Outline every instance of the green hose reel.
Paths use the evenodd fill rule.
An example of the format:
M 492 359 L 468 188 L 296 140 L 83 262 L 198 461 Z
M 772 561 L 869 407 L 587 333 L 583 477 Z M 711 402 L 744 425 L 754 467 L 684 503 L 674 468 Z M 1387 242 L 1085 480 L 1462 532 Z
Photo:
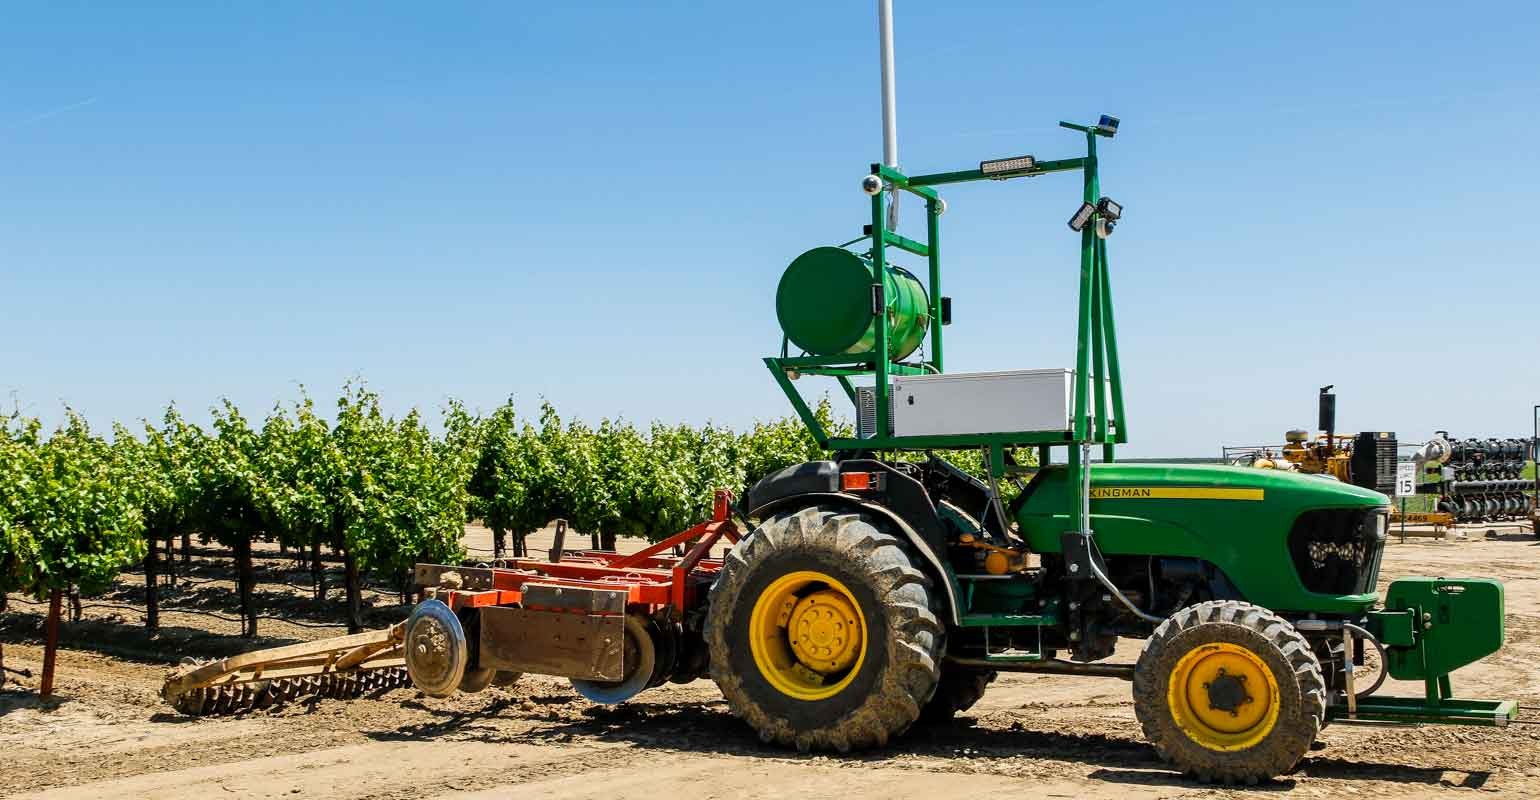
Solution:
M 875 278 L 871 259 L 838 247 L 824 246 L 804 252 L 787 267 L 779 283 L 776 301 L 777 319 L 789 341 L 811 355 L 869 354 L 875 347 L 879 314 L 875 313 Z M 906 270 L 888 264 L 882 276 L 888 328 L 889 358 L 897 362 L 910 355 L 922 344 L 931 321 L 927 293 L 918 279 Z

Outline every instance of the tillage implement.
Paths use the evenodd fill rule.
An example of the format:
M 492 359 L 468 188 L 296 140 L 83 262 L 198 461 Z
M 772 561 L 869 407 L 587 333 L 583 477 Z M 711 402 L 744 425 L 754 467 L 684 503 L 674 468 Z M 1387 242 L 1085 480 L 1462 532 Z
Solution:
M 590 700 L 615 704 L 661 682 L 712 677 L 735 713 L 764 740 L 802 749 L 848 750 L 883 745 L 922 720 L 944 719 L 973 705 L 1002 670 L 1131 680 L 1137 722 L 1162 758 L 1205 780 L 1250 783 L 1288 772 L 1331 723 L 1454 723 L 1502 727 L 1517 716 L 1516 703 L 1456 696 L 1449 674 L 1503 646 L 1503 586 L 1484 579 L 1405 578 L 1376 593 L 1390 503 L 1374 490 L 1300 474 L 1235 467 L 1119 463 L 1114 450 L 1128 439 L 1106 246 L 1124 210 L 1100 190 L 1097 144 L 1118 132 L 1115 117 L 1094 124 L 1059 123 L 1084 139 L 1084 154 L 1050 161 L 1027 156 L 986 161 L 958 171 L 911 175 L 879 163 L 861 180 L 871 211 L 861 240 L 803 252 L 784 270 L 775 303 L 785 339 L 766 367 L 831 460 L 798 464 L 758 480 L 732 509 L 720 494 L 714 519 L 635 555 L 554 548 L 546 559 L 519 559 L 491 568 L 420 565 L 415 577 L 428 595 L 401 628 L 362 645 L 306 654 L 314 677 L 404 663 L 414 685 L 431 696 L 476 689 L 527 672 L 567 677 Z M 941 185 L 1044 177 L 1078 172 L 1082 191 L 1068 223 L 1079 242 L 1078 328 L 1072 368 L 946 373 L 942 335 L 953 306 L 941 293 Z M 798 391 L 799 380 L 831 376 L 855 407 L 856 436 L 831 436 Z M 255 695 L 264 676 L 248 661 L 232 672 L 205 665 L 168 682 L 168 697 L 219 695 L 231 681 Z M 903 193 L 923 204 L 924 238 L 907 238 L 891 226 L 890 205 Z M 1422 682 L 1421 696 L 1384 696 L 1385 677 Z M 956 467 L 963 456 L 983 469 Z

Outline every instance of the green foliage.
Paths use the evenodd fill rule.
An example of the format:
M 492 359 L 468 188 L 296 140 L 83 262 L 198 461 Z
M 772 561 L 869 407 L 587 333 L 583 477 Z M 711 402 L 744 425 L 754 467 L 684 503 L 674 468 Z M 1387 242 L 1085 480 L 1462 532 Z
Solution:
M 343 477 L 343 460 L 326 421 L 316 414 L 313 401 L 304 394 L 290 414 L 281 407 L 275 408 L 264 423 L 254 460 L 259 479 L 258 506 L 268 534 L 288 547 L 302 548 L 314 542 L 338 545 L 339 515 Z
M 108 586 L 124 566 L 144 557 L 144 518 L 130 488 L 133 478 L 111 454 L 111 445 L 92 434 L 84 419 L 69 410 L 65 424 L 47 440 L 39 442 L 35 420 L 8 434 L 4 457 L 8 483 L 5 515 L 5 580 L 10 588 L 42 597 L 47 591 L 77 586 L 83 593 L 94 594 Z M 8 489 L 18 487 L 15 496 Z
M 794 464 L 828 457 L 799 418 L 785 417 L 768 422 L 757 422 L 752 430 L 741 436 L 738 448 L 738 455 L 748 480 L 753 481 Z M 815 415 L 831 436 L 842 437 L 853 435 L 849 425 L 835 418 L 830 400 L 824 396 L 816 406 Z
M 489 519 L 494 513 L 487 500 L 497 490 L 497 479 L 491 450 L 486 443 L 496 428 L 493 418 L 507 421 L 504 427 L 510 427 L 516 423 L 510 401 L 488 418 L 480 417 L 470 412 L 459 399 L 451 399 L 444 411 L 444 435 L 440 445 L 446 457 L 455 459 L 458 468 L 467 475 L 466 521 Z
M 496 530 L 523 536 L 565 517 L 577 532 L 661 539 L 707 518 L 716 488 L 742 493 L 749 484 L 788 465 L 828 457 L 794 416 L 758 423 L 742 434 L 717 425 L 654 424 L 641 428 L 625 420 L 602 419 L 596 426 L 562 417 L 546 402 L 534 420 L 519 416 L 510 400 L 481 416 L 452 400 L 446 409 L 442 436 L 432 434 L 415 411 L 397 419 L 383 413 L 377 394 L 350 383 L 337 399 L 335 423 L 320 416 L 309 396 L 274 408 L 258 430 L 228 400 L 214 410 L 210 430 L 202 430 L 169 407 L 158 426 L 145 423 L 139 435 L 119 425 L 111 445 L 94 436 L 77 416 L 46 442 L 35 420 L 0 419 L 0 588 L 31 591 L 76 583 L 88 589 L 104 585 L 122 565 L 143 557 L 145 535 L 164 537 L 188 530 L 231 547 L 264 537 L 297 548 L 317 543 L 341 547 L 364 569 L 399 579 L 417 561 L 457 561 L 464 521 L 477 518 Z M 815 412 L 832 435 L 849 436 L 850 429 L 824 397 Z M 982 475 L 979 453 L 948 453 L 961 468 Z
M 474 418 L 457 402 L 452 402 L 446 416 L 446 442 L 471 451 L 459 460 L 467 471 L 468 517 L 481 520 L 496 532 L 512 531 L 517 536 L 539 528 L 546 522 L 529 523 L 529 519 L 539 516 L 551 507 L 542 490 L 530 491 L 532 485 L 555 482 L 554 465 L 540 453 L 532 451 L 538 439 L 518 418 L 510 399 L 484 418 Z
M 213 411 L 214 436 L 199 435 L 191 439 L 191 463 L 195 478 L 192 491 L 194 499 L 189 514 L 190 522 L 205 540 L 212 539 L 226 546 L 236 546 L 238 542 L 249 541 L 264 529 L 263 505 L 264 491 L 260 469 L 261 438 L 231 401 L 226 400 Z
M 555 484 L 547 494 L 554 500 L 555 516 L 565 518 L 578 531 L 612 533 L 618 530 L 622 512 L 621 505 L 624 494 L 617 493 L 625 476 L 616 470 L 610 461 L 616 454 L 611 451 L 608 440 L 614 432 L 614 423 L 603 421 L 597 431 L 581 421 L 571 420 L 563 429 L 554 409 L 548 403 L 542 407 L 542 433 L 548 420 L 556 432 L 544 441 L 554 444 Z
M 697 475 L 698 452 L 703 446 L 703 439 L 687 426 L 654 423 L 649 431 L 647 456 L 635 476 L 636 500 L 630 507 L 628 515 L 632 528 L 648 538 L 656 540 L 678 531 L 697 521 L 691 517 L 693 494 L 700 482 Z
M 37 548 L 35 540 L 24 523 L 33 510 L 38 484 L 36 477 L 42 473 L 39 454 L 39 423 L 36 419 L 23 420 L 9 416 L 0 427 L 0 592 L 25 590 L 36 585 Z
M 560 417 L 551 404 L 542 403 L 538 429 L 529 423 L 522 426 L 511 460 L 513 469 L 508 476 L 519 489 L 522 502 L 512 510 L 510 529 L 521 536 L 540 529 L 553 519 L 571 510 L 568 469 L 573 458 L 563 452 L 566 439 Z
M 188 423 L 173 406 L 166 409 L 160 429 L 144 422 L 144 441 L 139 440 L 130 429 L 120 424 L 114 426 L 113 456 L 120 470 L 129 477 L 126 486 L 145 519 L 145 533 L 147 537 L 163 538 L 189 530 L 192 524 L 192 511 L 198 499 L 199 483 L 195 455 L 202 434 L 196 427 Z
M 415 410 L 399 421 L 388 418 L 380 409 L 378 395 L 361 387 L 349 386 L 338 401 L 338 417 L 333 439 L 341 466 L 341 485 L 335 503 L 341 537 L 346 548 L 356 557 L 361 568 L 400 578 L 415 562 L 456 560 L 463 555 L 459 544 L 466 516 L 468 460 L 437 445 Z
M 740 494 L 748 483 L 785 466 L 826 456 L 800 422 L 792 417 L 760 424 L 744 435 L 710 423 L 701 427 L 655 423 L 644 431 L 624 420 L 602 420 L 596 428 L 578 420 L 563 420 L 551 404 L 542 404 L 538 422 L 522 421 L 508 402 L 484 417 L 473 416 L 459 403 L 451 402 L 446 412 L 446 443 L 476 451 L 465 459 L 474 464 L 468 484 L 471 516 L 494 530 L 507 530 L 519 537 L 542 528 L 555 518 L 566 518 L 576 531 L 661 539 L 708 517 L 715 489 L 727 489 Z M 848 435 L 850 427 L 836 418 L 827 398 L 818 405 L 817 413 L 834 435 Z

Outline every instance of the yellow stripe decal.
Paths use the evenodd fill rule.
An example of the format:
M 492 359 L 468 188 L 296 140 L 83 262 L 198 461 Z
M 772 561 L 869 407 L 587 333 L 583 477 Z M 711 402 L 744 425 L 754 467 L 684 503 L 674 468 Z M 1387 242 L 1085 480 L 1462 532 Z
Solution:
M 1240 488 L 1168 487 L 1152 487 L 1121 486 L 1117 487 L 1092 487 L 1091 492 L 1091 499 L 1196 499 L 1217 500 L 1260 501 L 1264 499 L 1264 489 Z

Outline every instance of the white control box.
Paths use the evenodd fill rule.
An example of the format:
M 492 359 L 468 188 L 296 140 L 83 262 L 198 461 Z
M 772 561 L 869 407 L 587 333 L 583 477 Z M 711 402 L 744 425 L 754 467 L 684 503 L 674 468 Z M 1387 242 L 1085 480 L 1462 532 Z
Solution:
M 897 376 L 892 379 L 892 428 L 895 436 L 911 436 L 1069 430 L 1072 410 L 1074 370 L 1064 369 L 1027 370 L 911 376 Z

